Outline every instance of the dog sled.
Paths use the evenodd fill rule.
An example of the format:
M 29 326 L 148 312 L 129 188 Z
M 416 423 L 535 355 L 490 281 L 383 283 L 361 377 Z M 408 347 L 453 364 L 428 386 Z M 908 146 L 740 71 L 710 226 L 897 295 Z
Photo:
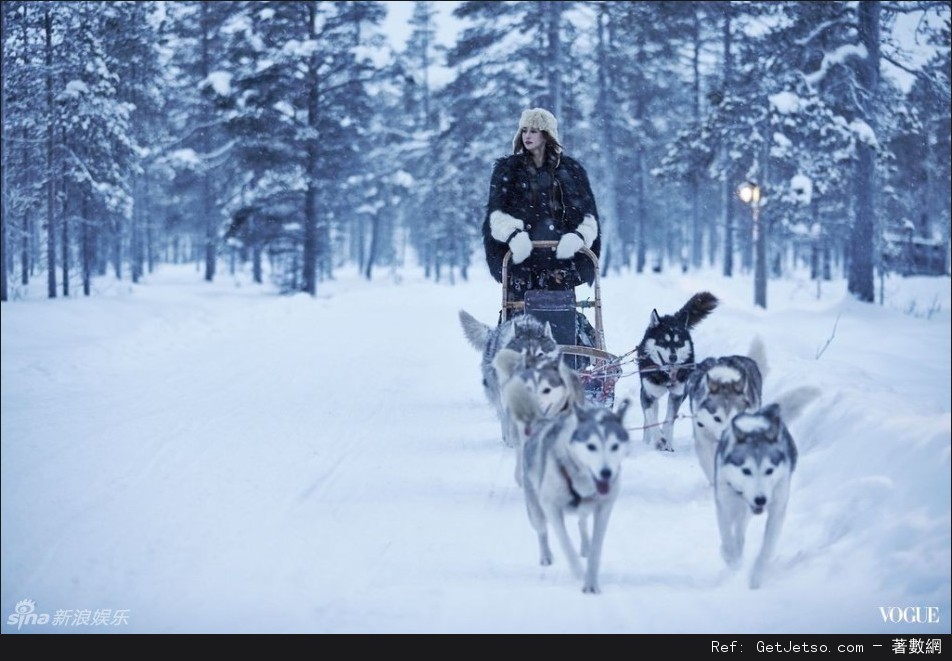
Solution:
M 580 375 L 588 400 L 612 408 L 614 401 L 615 387 L 622 374 L 619 357 L 606 351 L 603 321 L 598 257 L 590 249 L 583 247 L 579 251 L 592 261 L 594 266 L 593 299 L 578 300 L 575 289 L 563 290 L 529 289 L 525 292 L 523 300 L 511 300 L 508 286 L 509 264 L 513 253 L 507 251 L 502 262 L 502 302 L 500 324 L 520 314 L 530 314 L 544 322 L 548 322 L 564 358 Z M 556 250 L 558 241 L 533 241 L 533 249 Z M 585 314 L 586 309 L 593 311 L 594 323 Z M 587 321 L 593 333 L 581 325 Z

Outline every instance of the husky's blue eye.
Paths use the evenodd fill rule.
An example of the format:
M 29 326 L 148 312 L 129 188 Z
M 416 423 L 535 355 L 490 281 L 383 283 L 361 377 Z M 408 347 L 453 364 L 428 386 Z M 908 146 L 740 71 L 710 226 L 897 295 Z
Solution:
M 594 444 L 591 443 L 587 444 L 587 449 L 594 452 L 595 451 L 597 450 L 597 446 Z
M 614 452 L 618 450 L 619 449 L 619 445 L 616 443 L 611 447 L 611 451 Z
M 748 475 L 748 476 L 752 474 L 751 470 L 748 468 L 744 468 L 742 471 L 744 475 Z
M 550 393 L 551 392 L 551 388 L 546 388 L 542 390 L 542 394 L 546 395 Z
M 770 468 L 766 470 L 765 474 L 767 475 L 771 475 L 774 471 L 774 469 L 772 468 Z

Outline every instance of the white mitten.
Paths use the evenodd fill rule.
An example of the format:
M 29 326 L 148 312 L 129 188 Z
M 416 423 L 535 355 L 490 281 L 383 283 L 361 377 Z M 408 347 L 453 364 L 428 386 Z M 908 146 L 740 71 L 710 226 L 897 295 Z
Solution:
M 529 257 L 533 247 L 531 239 L 526 231 L 520 231 L 511 239 L 508 244 L 512 253 L 512 263 L 519 264 Z
M 571 259 L 584 245 L 584 241 L 577 233 L 573 232 L 563 235 L 558 244 L 555 256 L 559 259 Z

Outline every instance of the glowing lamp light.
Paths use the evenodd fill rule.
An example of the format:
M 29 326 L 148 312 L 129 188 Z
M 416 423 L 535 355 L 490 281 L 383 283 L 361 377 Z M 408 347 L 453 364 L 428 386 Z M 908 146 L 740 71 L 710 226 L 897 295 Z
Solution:
M 756 205 L 760 202 L 761 194 L 761 190 L 759 186 L 750 182 L 746 182 L 739 186 L 737 193 L 743 203 Z

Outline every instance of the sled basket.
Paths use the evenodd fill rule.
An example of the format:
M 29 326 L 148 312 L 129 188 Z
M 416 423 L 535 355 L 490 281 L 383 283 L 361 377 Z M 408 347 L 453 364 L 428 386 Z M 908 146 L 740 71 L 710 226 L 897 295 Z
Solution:
M 590 347 L 576 345 L 572 346 L 561 346 L 562 355 L 573 356 L 582 356 L 592 359 L 588 365 L 577 370 L 580 377 L 588 400 L 600 404 L 609 408 L 613 407 L 617 381 L 622 375 L 622 370 L 618 362 L 618 357 L 604 351 Z

